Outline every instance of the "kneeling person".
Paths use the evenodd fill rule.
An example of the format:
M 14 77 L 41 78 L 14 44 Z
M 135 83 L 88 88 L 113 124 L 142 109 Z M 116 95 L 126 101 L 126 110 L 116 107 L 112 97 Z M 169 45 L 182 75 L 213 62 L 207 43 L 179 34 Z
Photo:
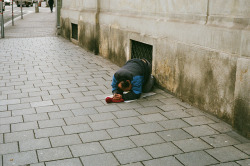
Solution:
M 140 96 L 142 92 L 146 93 L 152 90 L 155 80 L 153 76 L 151 74 L 152 70 L 151 69 L 151 64 L 145 59 L 132 59 L 128 61 L 127 61 L 125 65 L 118 70 L 114 75 L 112 81 L 112 85 L 111 83 L 112 88 L 113 98 L 111 98 L 106 102 L 122 102 L 127 100 L 131 100 L 138 99 Z M 128 93 L 123 93 L 126 92 Z

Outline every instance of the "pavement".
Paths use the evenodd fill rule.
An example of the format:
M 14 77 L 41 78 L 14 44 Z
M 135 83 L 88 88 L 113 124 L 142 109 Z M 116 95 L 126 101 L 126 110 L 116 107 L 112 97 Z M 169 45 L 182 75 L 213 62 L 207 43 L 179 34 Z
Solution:
M 185 165 L 194 166 L 206 165 L 227 166 L 250 166 L 250 141 L 236 133 L 231 126 L 216 118 L 184 102 L 172 95 L 156 87 L 153 91 L 154 95 L 128 103 L 115 103 L 107 104 L 104 100 L 106 96 L 111 95 L 111 80 L 114 73 L 119 67 L 103 57 L 95 55 L 74 44 L 68 40 L 56 35 L 56 13 L 50 13 L 49 8 L 41 7 L 39 13 L 32 13 L 24 16 L 24 19 L 15 20 L 14 27 L 10 24 L 5 27 L 5 38 L 0 39 L 0 166 L 11 166 L 15 165 L 36 166 L 114 166 L 122 165 L 137 166 L 181 166 Z

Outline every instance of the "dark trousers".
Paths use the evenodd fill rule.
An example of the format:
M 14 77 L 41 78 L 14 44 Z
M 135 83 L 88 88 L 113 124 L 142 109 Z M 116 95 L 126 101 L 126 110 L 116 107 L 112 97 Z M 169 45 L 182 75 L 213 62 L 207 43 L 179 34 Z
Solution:
M 143 85 L 142 90 L 143 93 L 147 93 L 151 91 L 152 91 L 153 87 L 155 83 L 155 77 L 154 76 L 150 74 L 150 75 L 147 80 L 147 82 Z
M 142 88 L 142 92 L 145 93 L 147 93 L 151 91 L 152 90 L 155 83 L 155 77 L 151 74 L 152 72 L 152 65 L 145 59 L 144 58 L 144 62 L 146 61 L 148 69 L 146 70 L 149 70 L 145 73 L 147 73 L 147 75 L 143 77 L 145 77 L 145 82 Z
M 49 4 L 51 12 L 53 11 L 53 4 Z

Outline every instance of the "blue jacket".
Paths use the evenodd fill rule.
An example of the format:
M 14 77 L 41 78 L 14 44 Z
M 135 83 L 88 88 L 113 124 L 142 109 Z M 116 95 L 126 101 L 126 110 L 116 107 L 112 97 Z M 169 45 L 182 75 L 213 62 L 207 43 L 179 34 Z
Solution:
M 111 87 L 112 85 L 112 93 L 115 94 L 113 93 L 121 94 L 123 99 L 126 100 L 133 100 L 139 98 L 142 92 L 142 86 L 144 85 L 145 75 L 146 77 L 150 74 L 149 71 L 148 66 L 146 63 L 139 59 L 132 59 L 128 61 L 127 61 L 125 65 L 118 70 L 114 75 L 113 77 Z M 118 88 L 118 83 L 119 83 L 121 79 L 123 79 L 130 80 L 130 81 L 132 85 L 132 90 L 127 93 L 123 93 L 123 91 L 122 90 Z

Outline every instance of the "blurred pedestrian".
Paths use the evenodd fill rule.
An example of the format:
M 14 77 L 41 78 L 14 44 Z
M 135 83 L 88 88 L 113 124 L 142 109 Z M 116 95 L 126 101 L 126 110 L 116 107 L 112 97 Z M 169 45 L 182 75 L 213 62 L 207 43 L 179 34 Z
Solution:
M 50 8 L 52 14 L 53 10 L 54 0 L 50 0 L 48 1 Z

